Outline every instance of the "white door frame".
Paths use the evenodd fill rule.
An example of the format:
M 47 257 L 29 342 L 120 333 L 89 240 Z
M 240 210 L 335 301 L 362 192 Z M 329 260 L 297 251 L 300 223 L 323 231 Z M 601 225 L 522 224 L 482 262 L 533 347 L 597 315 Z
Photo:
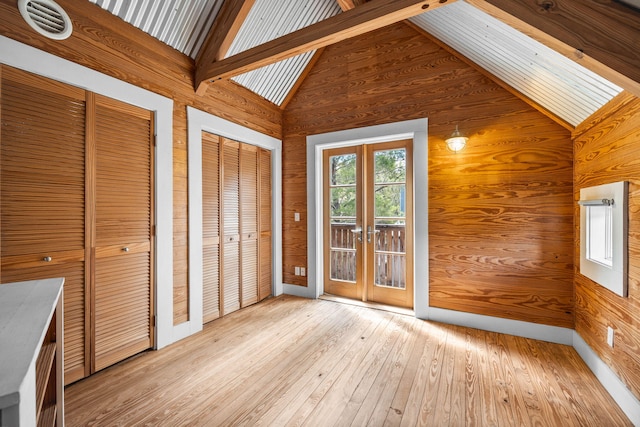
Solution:
M 274 296 L 282 295 L 282 226 L 281 213 L 282 199 L 281 194 L 282 182 L 281 173 L 282 141 L 278 139 L 195 108 L 188 105 L 187 109 L 188 127 L 188 176 L 189 245 L 189 321 L 185 331 L 186 336 L 202 330 L 203 314 L 203 249 L 202 230 L 203 225 L 202 210 L 202 132 L 204 131 L 271 151 L 272 173 L 272 291 Z
M 307 136 L 307 203 L 308 221 L 307 225 L 308 259 L 308 287 L 303 287 L 285 284 L 285 293 L 312 298 L 317 298 L 324 293 L 323 260 L 322 167 L 323 151 L 331 148 L 385 142 L 403 139 L 413 139 L 414 185 L 414 256 L 419 262 L 414 261 L 414 310 L 416 317 L 427 318 L 429 305 L 428 298 L 429 274 L 428 263 L 429 259 L 428 246 L 428 172 L 427 165 L 428 157 L 427 130 L 428 120 L 425 118 Z
M 156 232 L 155 243 L 155 311 L 156 318 L 155 337 L 155 347 L 159 349 L 183 337 L 179 326 L 173 325 L 173 130 L 173 100 L 136 86 L 3 36 L 0 36 L 0 63 L 90 91 L 154 112 L 156 138 L 154 179 Z

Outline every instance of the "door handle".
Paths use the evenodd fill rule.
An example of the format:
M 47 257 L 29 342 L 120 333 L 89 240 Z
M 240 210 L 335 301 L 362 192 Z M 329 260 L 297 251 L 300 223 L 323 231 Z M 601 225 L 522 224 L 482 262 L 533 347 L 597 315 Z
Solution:
M 351 230 L 350 229 L 351 233 L 358 234 L 358 238 L 357 236 L 359 242 L 362 242 L 362 231 L 363 231 L 361 227 L 357 227 Z
M 367 243 L 371 243 L 371 237 L 372 233 L 374 235 L 380 232 L 381 231 L 376 229 L 374 230 L 373 231 L 371 226 L 367 226 Z

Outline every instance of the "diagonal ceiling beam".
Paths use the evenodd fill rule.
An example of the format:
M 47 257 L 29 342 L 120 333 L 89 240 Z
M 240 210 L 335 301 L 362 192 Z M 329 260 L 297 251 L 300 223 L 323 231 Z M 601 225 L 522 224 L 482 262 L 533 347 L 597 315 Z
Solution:
M 392 24 L 452 2 L 457 0 L 373 0 L 364 4 L 340 14 L 235 55 L 208 65 L 202 63 L 196 70 L 196 87 L 200 93 L 200 87 L 210 81 L 230 78 L 286 59 L 306 52 L 324 47 Z
M 639 93 L 640 81 L 640 12 L 617 2 L 596 0 L 557 0 L 553 1 L 525 0 L 516 1 L 510 0 L 469 0 L 473 5 L 481 8 L 490 13 L 490 7 L 483 7 L 483 4 L 489 4 L 538 30 L 543 36 L 542 40 L 534 34 L 529 35 L 549 46 L 548 40 L 550 36 L 564 44 L 564 48 L 550 46 L 576 62 L 607 78 L 614 83 L 636 94 Z M 602 64 L 618 72 L 602 74 L 605 67 L 596 63 Z M 516 28 L 513 23 L 514 19 L 501 19 Z
M 209 32 L 205 41 L 196 58 L 196 81 L 200 81 L 204 78 L 198 74 L 205 70 L 207 65 L 222 59 L 226 54 L 255 1 L 256 0 L 225 0 Z M 203 95 L 207 86 L 201 86 L 198 95 Z
M 510 85 L 495 75 L 480 66 L 476 63 L 423 29 L 417 25 L 410 21 L 406 21 L 407 25 L 426 37 L 434 43 L 450 53 L 465 63 L 469 66 L 485 76 L 498 85 L 540 112 L 550 118 L 563 127 L 570 131 L 574 131 L 575 127 L 537 102 L 515 89 Z
M 336 1 L 339 5 L 343 11 L 351 10 L 352 9 L 359 5 L 363 4 L 367 1 L 365 0 L 336 0 Z

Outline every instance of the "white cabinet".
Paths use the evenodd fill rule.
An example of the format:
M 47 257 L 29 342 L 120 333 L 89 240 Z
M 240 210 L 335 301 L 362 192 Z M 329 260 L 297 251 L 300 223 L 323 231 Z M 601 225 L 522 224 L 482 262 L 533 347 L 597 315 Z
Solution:
M 64 279 L 57 278 L 13 283 L 0 285 L 0 368 L 0 425 L 21 427 L 40 426 L 64 426 L 63 351 L 62 339 L 63 330 L 62 291 Z

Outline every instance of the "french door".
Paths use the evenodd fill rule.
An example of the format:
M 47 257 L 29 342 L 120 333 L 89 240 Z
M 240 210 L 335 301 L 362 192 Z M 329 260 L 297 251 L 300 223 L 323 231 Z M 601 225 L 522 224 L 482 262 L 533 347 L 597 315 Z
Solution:
M 364 301 L 368 301 L 413 308 L 413 237 L 412 139 L 384 143 L 354 146 L 325 150 L 323 159 L 324 175 L 323 189 L 324 241 L 324 289 L 326 293 Z

